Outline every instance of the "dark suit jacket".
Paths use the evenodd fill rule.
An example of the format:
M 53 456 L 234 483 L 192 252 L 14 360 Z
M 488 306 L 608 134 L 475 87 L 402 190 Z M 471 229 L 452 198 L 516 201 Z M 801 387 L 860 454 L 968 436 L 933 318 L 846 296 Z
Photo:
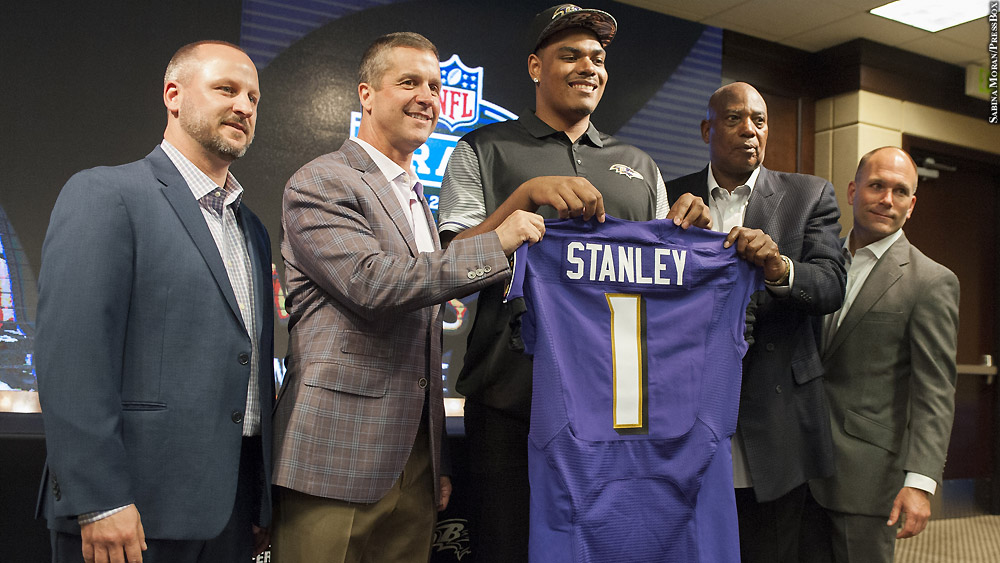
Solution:
M 53 210 L 42 252 L 36 349 L 38 382 L 46 435 L 48 457 L 39 506 L 53 529 L 79 533 L 75 515 L 136 503 L 147 537 L 162 539 L 205 539 L 217 536 L 232 515 L 240 457 L 242 427 L 250 370 L 251 345 L 223 261 L 200 209 L 184 179 L 158 146 L 145 159 L 118 167 L 89 169 L 73 176 L 64 187 Z M 247 241 L 252 266 L 260 360 L 258 392 L 262 408 L 263 468 L 269 476 L 271 424 L 269 414 L 273 403 L 272 320 L 269 238 L 260 220 L 243 204 L 237 213 Z M 268 487 L 261 487 L 260 512 L 253 520 L 265 526 L 271 520 Z
M 919 473 L 941 482 L 954 413 L 959 296 L 959 280 L 951 271 L 927 257 L 902 236 L 890 247 L 874 267 L 823 354 L 825 384 L 831 407 L 836 468 L 832 477 L 809 482 L 814 496 L 823 507 L 841 512 L 887 517 L 907 471 Z
M 837 310 L 843 301 L 846 275 L 838 240 L 840 215 L 832 185 L 823 179 L 812 176 L 771 171 L 762 167 L 745 212 L 744 226 L 764 230 L 777 244 L 780 252 L 793 261 L 794 281 L 788 297 L 777 298 L 766 290 L 753 296 L 757 305 L 752 344 L 744 359 L 738 431 L 743 439 L 757 499 L 762 502 L 773 500 L 811 478 L 828 475 L 833 470 L 831 434 L 821 378 L 822 370 L 817 339 L 819 316 Z M 707 168 L 667 183 L 668 196 L 672 202 L 686 192 L 701 196 L 708 204 Z
M 442 251 L 433 228 L 436 252 L 418 253 L 414 236 L 392 187 L 373 160 L 351 139 L 337 151 L 322 156 L 305 165 L 289 181 L 284 192 L 282 252 L 286 267 L 290 344 L 286 377 L 278 396 L 275 414 L 275 484 L 325 498 L 368 503 L 381 499 L 400 475 L 407 460 L 427 402 L 435 486 L 437 490 L 444 420 L 441 371 L 442 318 L 440 304 L 509 278 L 509 265 L 494 232 L 454 242 Z M 430 211 L 424 203 L 425 218 L 431 220 Z

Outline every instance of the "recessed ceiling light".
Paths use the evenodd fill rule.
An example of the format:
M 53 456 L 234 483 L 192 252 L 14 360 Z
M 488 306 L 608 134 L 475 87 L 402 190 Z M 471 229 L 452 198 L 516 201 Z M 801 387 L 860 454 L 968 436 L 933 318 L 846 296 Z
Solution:
M 870 10 L 872 14 L 931 32 L 935 32 L 988 15 L 989 3 L 985 0 L 950 0 L 944 4 L 941 0 L 898 0 Z

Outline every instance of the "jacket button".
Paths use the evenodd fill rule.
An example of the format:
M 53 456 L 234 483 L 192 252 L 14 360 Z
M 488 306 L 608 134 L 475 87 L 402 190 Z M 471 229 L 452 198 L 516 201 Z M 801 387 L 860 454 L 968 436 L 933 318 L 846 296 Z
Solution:
M 775 390 L 777 394 L 781 394 L 782 392 L 782 388 L 780 384 L 778 384 L 777 386 L 776 384 Z
M 476 275 L 475 271 L 469 271 L 467 275 L 467 276 L 470 280 L 475 278 L 476 276 Z
M 766 350 L 770 352 L 775 350 L 775 345 L 772 343 L 767 343 L 765 347 Z
M 486 265 L 483 269 L 485 273 L 489 274 L 492 270 L 492 269 L 490 265 Z
M 249 355 L 246 353 L 240 353 L 238 357 L 238 360 L 241 365 L 247 365 L 249 362 Z
M 234 423 L 241 423 L 243 420 L 243 412 L 239 411 L 233 411 L 231 414 L 231 418 Z
M 427 387 L 428 382 L 426 378 L 421 377 L 418 381 L 418 386 L 423 389 Z
M 482 276 L 486 273 L 485 272 L 484 268 L 477 268 L 475 272 L 477 276 Z

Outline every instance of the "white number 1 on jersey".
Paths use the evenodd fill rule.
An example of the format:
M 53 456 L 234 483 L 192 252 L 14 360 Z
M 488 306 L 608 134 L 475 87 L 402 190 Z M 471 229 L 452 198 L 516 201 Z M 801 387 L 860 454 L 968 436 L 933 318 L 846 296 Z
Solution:
M 605 294 L 611 313 L 611 332 L 613 379 L 613 427 L 620 434 L 648 434 L 648 419 L 646 410 L 647 390 L 646 343 L 644 300 L 640 294 L 609 294 Z

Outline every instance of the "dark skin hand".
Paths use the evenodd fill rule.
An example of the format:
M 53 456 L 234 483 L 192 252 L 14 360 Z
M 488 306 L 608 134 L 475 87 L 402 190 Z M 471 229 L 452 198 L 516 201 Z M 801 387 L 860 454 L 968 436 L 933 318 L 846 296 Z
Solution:
M 560 218 L 579 217 L 586 220 L 596 217 L 599 222 L 603 222 L 606 216 L 602 194 L 587 178 L 570 176 L 540 176 L 524 182 L 491 214 L 480 224 L 455 235 L 447 232 L 441 234 L 444 247 L 454 239 L 463 239 L 497 229 L 507 217 L 519 210 L 534 212 L 544 205 L 556 210 Z M 709 208 L 702 199 L 691 194 L 684 194 L 671 207 L 666 218 L 685 229 L 693 226 L 711 228 L 711 218 Z
M 788 267 L 782 259 L 777 245 L 770 236 L 759 229 L 752 229 L 745 227 L 733 227 L 723 244 L 724 248 L 729 248 L 735 244 L 737 253 L 740 257 L 757 266 L 763 267 L 765 279 L 769 281 L 777 281 L 788 273 Z
M 701 198 L 689 193 L 684 193 L 672 205 L 665 219 L 673 221 L 675 225 L 679 226 L 683 229 L 687 229 L 692 226 L 708 229 L 712 228 L 711 221 L 710 209 Z

